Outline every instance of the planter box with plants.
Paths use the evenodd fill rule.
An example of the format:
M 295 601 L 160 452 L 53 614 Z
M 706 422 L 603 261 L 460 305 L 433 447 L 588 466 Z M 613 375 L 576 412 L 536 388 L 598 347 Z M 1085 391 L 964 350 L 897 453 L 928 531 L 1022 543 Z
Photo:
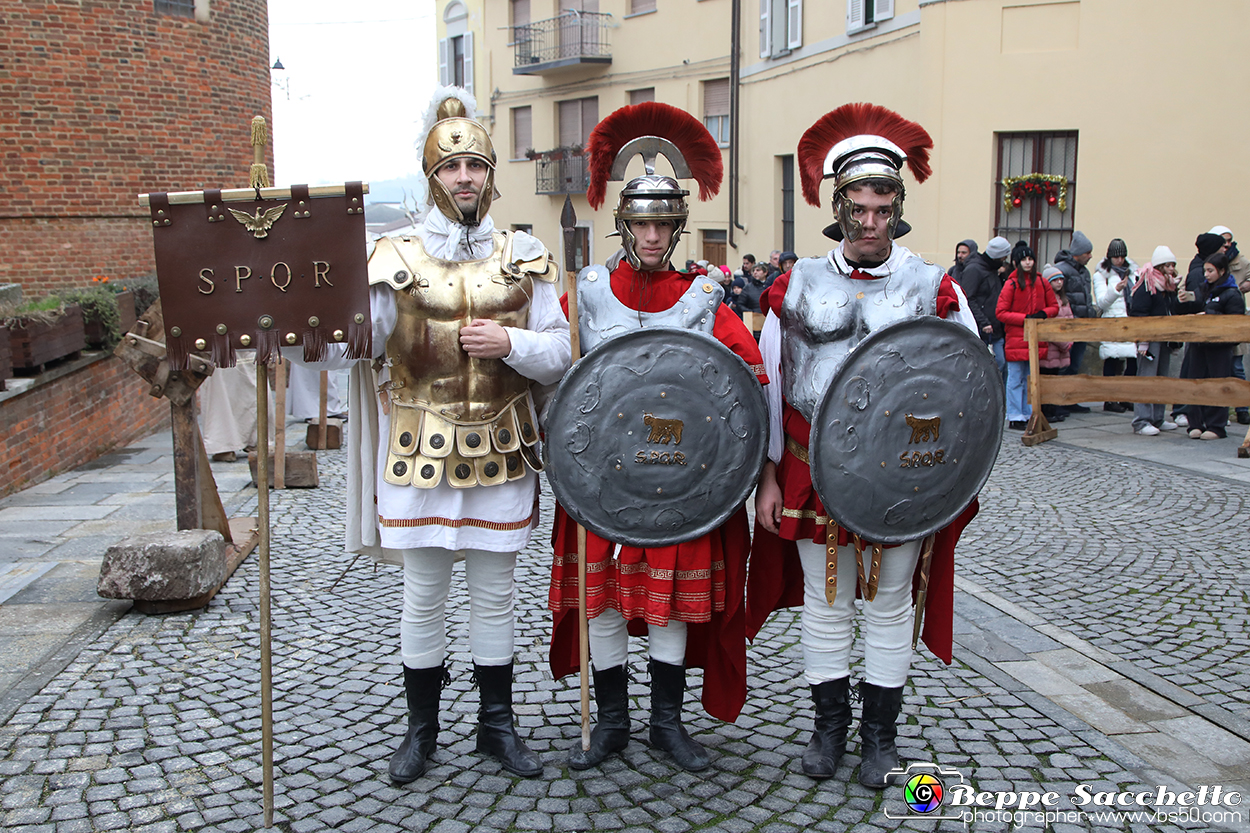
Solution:
M 82 311 L 77 304 L 66 304 L 62 298 L 52 297 L 24 303 L 1 322 L 7 326 L 14 370 L 28 376 L 40 373 L 49 362 L 68 357 L 77 357 L 85 347 L 84 323 Z
M 86 343 L 94 349 L 110 350 L 136 322 L 134 294 L 105 276 L 97 276 L 92 279 L 92 286 L 62 292 L 61 296 L 67 304 L 77 304 L 82 310 L 84 321 Z

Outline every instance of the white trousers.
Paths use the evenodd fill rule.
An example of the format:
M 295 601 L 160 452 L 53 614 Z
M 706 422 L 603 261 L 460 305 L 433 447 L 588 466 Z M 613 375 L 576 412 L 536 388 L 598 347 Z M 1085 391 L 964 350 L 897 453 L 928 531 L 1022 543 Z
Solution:
M 807 682 L 812 685 L 849 676 L 858 569 L 853 545 L 837 547 L 837 592 L 834 604 L 830 606 L 825 597 L 826 560 L 825 545 L 806 540 L 797 542 L 804 578 L 804 603 L 801 620 L 801 642 Z M 911 587 L 921 543 L 917 540 L 883 551 L 877 594 L 872 602 L 864 601 L 865 681 L 886 688 L 899 688 L 906 682 L 912 655 L 911 643 L 913 626 Z M 864 553 L 866 571 L 871 557 L 870 546 Z
M 439 548 L 402 549 L 404 569 L 403 604 L 400 627 L 401 653 L 404 665 L 415 670 L 442 666 L 446 655 L 446 627 L 445 616 L 455 552 Z M 469 647 L 475 664 L 486 666 L 505 665 L 512 661 L 514 648 L 515 552 L 504 553 L 466 549 L 464 553 L 466 580 L 470 601 L 469 622 Z
M 628 637 L 627 622 L 620 613 L 612 609 L 607 609 L 599 616 L 589 621 L 590 652 L 593 666 L 597 671 L 624 665 L 628 655 Z M 648 644 L 649 654 L 652 659 L 670 665 L 685 665 L 687 623 L 671 619 L 667 626 L 648 625 Z

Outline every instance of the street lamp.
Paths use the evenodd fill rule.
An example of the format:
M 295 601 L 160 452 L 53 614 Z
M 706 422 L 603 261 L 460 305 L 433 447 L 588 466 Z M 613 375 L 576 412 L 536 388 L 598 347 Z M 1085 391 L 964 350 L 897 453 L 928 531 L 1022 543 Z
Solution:
M 287 100 L 290 101 L 290 78 L 275 79 L 271 78 L 271 82 L 274 86 L 283 91 Z M 280 57 L 277 57 L 270 71 L 283 71 L 286 69 L 281 62 Z

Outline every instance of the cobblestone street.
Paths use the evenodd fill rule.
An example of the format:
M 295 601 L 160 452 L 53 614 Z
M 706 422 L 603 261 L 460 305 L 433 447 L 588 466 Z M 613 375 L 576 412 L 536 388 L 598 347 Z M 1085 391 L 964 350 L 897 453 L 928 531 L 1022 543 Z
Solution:
M 980 791 L 1055 791 L 1063 818 L 936 820 L 910 813 L 897 786 L 876 794 L 855 783 L 859 744 L 855 729 L 837 778 L 819 784 L 801 774 L 798 760 L 811 732 L 811 700 L 802 676 L 797 611 L 776 615 L 748 652 L 751 691 L 735 725 L 708 718 L 697 705 L 702 676 L 692 671 L 685 718 L 691 733 L 713 753 L 710 770 L 686 774 L 645 742 L 648 693 L 643 639 L 631 643 L 633 740 L 624 754 L 584 773 L 564 766 L 565 753 L 579 738 L 578 678 L 552 679 L 546 667 L 550 494 L 544 489 L 541 526 L 518 561 L 517 706 L 519 731 L 546 764 L 542 778 L 519 779 L 473 751 L 478 693 L 471 688 L 463 572 L 457 565 L 449 611 L 452 684 L 443 692 L 443 726 L 433 764 L 422 778 L 401 788 L 390 784 L 385 766 L 406 725 L 398 655 L 399 569 L 354 559 L 341 548 L 345 451 L 320 452 L 321 488 L 271 493 L 276 829 L 287 831 L 634 831 L 1055 830 L 1247 830 L 1247 812 L 1236 805 L 1200 809 L 1241 812 L 1242 822 L 1145 814 L 1134 820 L 1113 813 L 1144 808 L 1086 806 L 1078 814 L 1068 799 L 1083 784 L 1093 793 L 1151 792 L 1213 786 L 1250 794 L 1250 629 L 1247 624 L 1246 489 L 1226 479 L 1057 442 L 1026 449 L 1010 431 L 977 517 L 957 552 L 955 663 L 948 667 L 920 651 L 904 699 L 900 744 L 904 759 L 941 765 L 947 790 L 963 782 Z M 90 640 L 59 673 L 15 708 L 0 730 L 0 828 L 15 831 L 249 831 L 262 829 L 257 558 L 252 554 L 205 610 L 151 617 L 130 611 Z M 255 514 L 255 491 L 251 495 L 233 514 Z

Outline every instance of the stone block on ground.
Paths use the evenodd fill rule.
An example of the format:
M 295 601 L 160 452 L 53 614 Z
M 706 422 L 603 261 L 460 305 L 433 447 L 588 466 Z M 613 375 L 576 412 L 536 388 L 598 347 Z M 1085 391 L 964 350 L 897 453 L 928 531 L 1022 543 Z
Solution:
M 285 488 L 317 488 L 319 483 L 316 455 L 311 451 L 287 451 L 285 455 Z M 254 450 L 247 455 L 253 484 L 257 484 L 258 453 Z M 269 458 L 269 486 L 273 487 L 275 457 L 271 451 Z
M 221 534 L 213 530 L 183 530 L 174 532 L 156 533 L 130 537 L 108 548 L 104 556 L 97 585 L 97 593 L 105 598 L 145 601 L 171 601 L 195 598 L 218 588 L 225 579 L 226 567 L 226 544 Z
M 342 440 L 342 420 L 337 418 L 327 418 L 326 425 L 326 449 L 340 449 Z M 319 422 L 315 421 L 308 424 L 305 441 L 307 446 L 310 450 L 319 450 L 320 428 Z

